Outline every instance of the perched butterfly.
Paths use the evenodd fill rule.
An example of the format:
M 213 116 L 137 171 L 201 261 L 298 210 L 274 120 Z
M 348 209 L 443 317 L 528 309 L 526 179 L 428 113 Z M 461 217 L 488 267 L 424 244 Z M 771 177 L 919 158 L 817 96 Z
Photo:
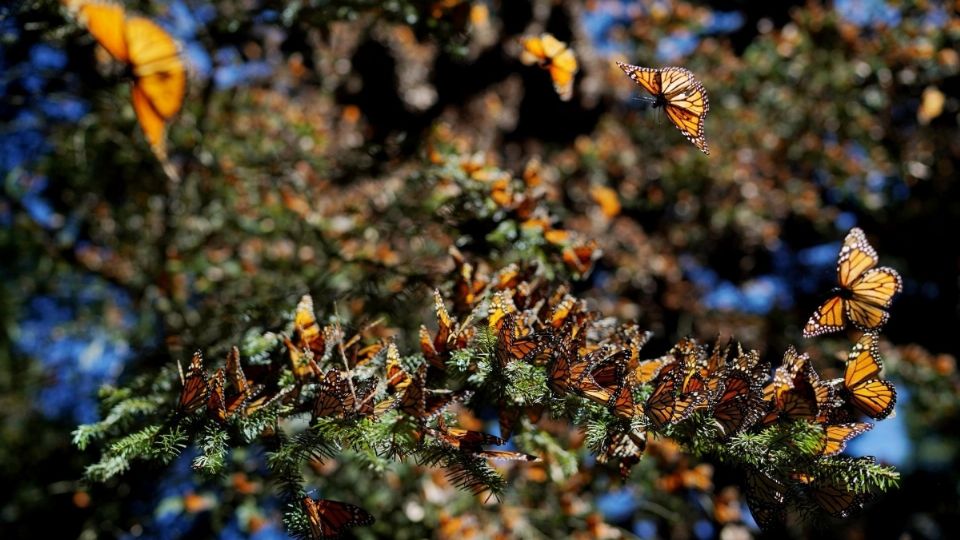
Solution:
M 849 353 L 843 380 L 844 393 L 849 401 L 854 407 L 870 417 L 879 420 L 887 417 L 893 411 L 896 401 L 896 393 L 894 385 L 889 381 L 878 379 L 882 367 L 877 344 L 878 336 L 874 333 L 865 333 L 854 346 Z
M 644 407 L 645 416 L 657 427 L 678 423 L 690 417 L 695 411 L 706 403 L 707 397 L 705 393 L 700 391 L 693 391 L 680 395 L 679 388 L 684 384 L 680 369 L 670 369 L 662 371 L 654 384 L 654 390 L 648 398 Z M 671 368 L 677 364 L 671 364 Z
M 807 355 L 798 353 L 791 345 L 784 354 L 783 364 L 776 369 L 773 380 L 764 387 L 763 398 L 769 405 L 769 411 L 762 424 L 767 425 L 778 420 L 793 420 L 802 419 L 815 422 L 820 414 L 820 403 L 818 396 L 819 379 L 811 364 Z
M 544 351 L 544 338 L 537 334 L 529 334 L 522 337 L 518 335 L 521 331 L 521 325 L 518 318 L 514 313 L 505 317 L 499 331 L 495 351 L 495 357 L 498 366 L 502 369 L 514 361 L 530 362 Z
M 644 432 L 639 434 L 632 431 L 618 432 L 608 434 L 597 456 L 597 461 L 602 464 L 613 462 L 617 463 L 622 478 L 627 478 L 633 466 L 640 462 L 646 447 L 646 440 Z
M 163 161 L 166 157 L 165 135 L 167 124 L 179 111 L 182 105 L 186 88 L 186 70 L 177 42 L 164 30 L 151 20 L 141 17 L 127 15 L 123 7 L 108 0 L 64 0 L 65 3 L 104 49 L 118 61 L 126 64 L 133 77 L 132 104 L 141 127 L 154 152 Z
M 432 367 L 444 371 L 451 352 L 465 348 L 473 336 L 474 328 L 468 324 L 460 325 L 451 317 L 445 307 L 443 299 L 438 290 L 434 290 L 435 309 L 438 321 L 438 328 L 437 333 L 432 339 L 426 327 L 421 325 L 419 336 L 421 351 Z
M 400 355 L 395 343 L 391 342 L 387 347 L 386 360 L 386 380 L 388 390 L 397 393 L 401 393 L 413 382 L 411 377 L 403 368 L 400 361 Z
M 303 295 L 298 303 L 295 313 L 294 324 L 296 343 L 303 350 L 307 350 L 312 351 L 314 358 L 319 362 L 326 350 L 326 339 L 324 333 L 317 320 L 314 309 L 314 303 L 310 295 Z
M 520 59 L 525 65 L 532 65 L 536 64 L 549 71 L 555 90 L 562 101 L 570 101 L 573 92 L 574 78 L 578 70 L 578 63 L 573 51 L 567 44 L 558 40 L 552 34 L 544 33 L 539 36 L 526 37 L 522 41 L 523 49 Z
M 741 432 L 753 426 L 761 418 L 764 408 L 761 380 L 754 373 L 739 365 L 734 365 L 724 371 L 724 381 L 723 390 L 717 398 L 712 411 L 713 418 L 719 426 L 725 438 Z
M 782 526 L 786 517 L 785 503 L 786 499 L 786 488 L 783 483 L 757 468 L 751 468 L 747 470 L 745 489 L 746 499 L 752 515 L 759 526 L 766 531 Z
M 870 430 L 873 426 L 867 423 L 845 423 L 843 424 L 828 425 L 823 426 L 824 436 L 822 443 L 822 447 L 818 453 L 824 457 L 828 457 L 836 455 L 842 452 L 845 448 L 847 443 L 857 436 Z
M 253 392 L 242 371 L 239 360 L 239 350 L 234 346 L 228 355 L 226 363 L 226 371 L 222 368 L 218 369 L 208 384 L 208 411 L 217 421 L 224 422 L 243 409 Z M 232 392 L 228 394 L 226 387 L 227 377 L 229 373 Z
M 362 508 L 351 504 L 325 499 L 315 500 L 310 497 L 306 497 L 302 500 L 309 523 L 312 540 L 316 540 L 341 537 L 350 528 L 374 524 L 375 518 Z
M 418 368 L 409 385 L 404 391 L 398 404 L 399 409 L 404 413 L 412 417 L 422 424 L 431 420 L 441 413 L 448 406 L 456 402 L 468 400 L 472 396 L 472 392 L 432 392 L 426 388 L 427 364 L 423 363 Z
M 184 376 L 181 369 L 180 374 L 182 385 L 177 410 L 180 414 L 189 414 L 194 412 L 203 406 L 207 403 L 208 383 L 208 376 L 203 367 L 203 359 L 201 351 L 196 351 L 193 356 L 186 375 Z
M 833 296 L 823 303 L 811 317 L 802 331 L 805 338 L 843 330 L 848 322 L 865 333 L 880 329 L 890 317 L 887 309 L 891 305 L 894 295 L 902 291 L 902 281 L 900 275 L 890 267 L 877 267 L 878 255 L 870 245 L 861 229 L 853 228 L 847 235 L 838 257 L 837 269 L 839 285 L 833 292 Z
M 347 402 L 350 397 L 350 389 L 348 384 L 342 378 L 339 371 L 335 369 L 332 369 L 326 373 L 324 380 L 319 385 L 313 407 L 313 414 L 315 418 L 332 417 L 341 417 L 347 413 Z
M 846 518 L 859 509 L 867 502 L 869 495 L 858 493 L 845 488 L 817 478 L 807 473 L 797 472 L 790 476 L 803 487 L 802 492 L 822 509 L 835 518 Z M 862 459 L 875 464 L 874 458 L 867 457 Z
M 617 62 L 617 65 L 637 83 L 654 97 L 653 107 L 663 107 L 669 120 L 700 150 L 709 156 L 709 149 L 704 133 L 704 121 L 709 108 L 709 101 L 703 86 L 688 69 L 677 67 L 668 67 L 660 69 L 643 67 Z
M 481 447 L 485 445 L 494 445 L 498 446 L 504 444 L 504 440 L 499 437 L 486 433 L 454 427 L 447 427 L 441 416 L 438 420 L 437 437 L 448 446 L 469 454 L 490 459 L 532 461 L 537 461 L 538 457 L 518 452 L 495 450 L 486 450 Z

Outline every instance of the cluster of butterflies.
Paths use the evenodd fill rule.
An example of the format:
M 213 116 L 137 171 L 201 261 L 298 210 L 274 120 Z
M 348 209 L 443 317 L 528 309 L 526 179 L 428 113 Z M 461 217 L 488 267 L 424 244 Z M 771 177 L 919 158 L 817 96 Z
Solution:
M 815 459 L 837 458 L 852 439 L 872 428 L 860 416 L 880 420 L 890 415 L 897 400 L 894 386 L 882 377 L 877 331 L 888 318 L 887 310 L 901 282 L 893 269 L 876 267 L 878 257 L 858 228 L 847 236 L 839 257 L 839 288 L 808 323 L 806 335 L 815 335 L 852 326 L 863 332 L 848 354 L 842 378 L 822 380 L 807 356 L 790 347 L 775 370 L 754 351 L 730 344 L 707 347 L 690 338 L 683 339 L 662 356 L 645 360 L 640 352 L 651 336 L 631 324 L 618 324 L 591 311 L 564 286 L 553 286 L 531 266 L 509 265 L 491 276 L 475 268 L 456 250 L 451 251 L 455 265 L 452 315 L 439 291 L 434 292 L 437 330 L 420 327 L 419 342 L 423 360 L 411 370 L 412 359 L 402 359 L 394 342 L 365 340 L 361 333 L 347 339 L 338 326 L 320 327 L 309 294 L 297 303 L 291 336 L 285 336 L 287 365 L 296 383 L 281 389 L 276 367 L 249 366 L 262 372 L 247 380 L 236 347 L 227 356 L 225 366 L 209 377 L 197 352 L 184 376 L 177 412 L 184 415 L 203 409 L 218 422 L 226 422 L 236 415 L 247 416 L 272 403 L 288 405 L 292 413 L 309 413 L 315 419 L 376 419 L 393 410 L 414 423 L 417 441 L 428 439 L 450 450 L 475 458 L 533 461 L 539 458 L 525 453 L 484 448 L 505 444 L 523 417 L 536 424 L 550 400 L 578 396 L 605 408 L 619 420 L 602 443 L 597 462 L 615 465 L 625 477 L 646 452 L 648 431 L 661 433 L 694 417 L 708 420 L 719 440 L 780 423 L 802 420 L 820 426 L 822 435 Z M 442 384 L 457 351 L 472 349 L 480 332 L 495 338 L 489 356 L 492 393 L 499 414 L 500 436 L 448 425 L 441 413 L 454 404 L 470 399 L 476 389 L 449 390 Z M 782 479 L 768 471 L 750 470 L 747 475 L 746 496 L 757 522 L 768 528 L 783 519 L 788 498 L 798 489 L 834 516 L 844 516 L 864 503 L 864 497 L 799 470 Z M 311 500 L 304 503 L 317 537 L 334 536 L 348 527 L 369 523 L 369 514 L 351 504 Z M 543 368 L 550 393 L 540 404 L 517 404 L 505 393 L 506 375 L 518 362 Z
M 131 99 L 133 108 L 142 130 L 156 155 L 163 161 L 166 157 L 166 144 L 165 140 L 167 125 L 181 109 L 186 91 L 187 69 L 178 43 L 170 34 L 150 19 L 128 14 L 123 6 L 110 0 L 61 0 L 78 22 L 84 25 L 97 42 L 118 62 L 124 65 L 126 74 L 132 79 Z
M 685 137 L 706 155 L 710 153 L 704 133 L 704 121 L 709 108 L 709 100 L 701 82 L 687 69 L 680 67 L 648 68 L 617 62 L 618 66 L 635 82 L 650 94 L 651 98 L 644 98 L 655 108 L 663 108 L 667 117 Z M 561 100 L 568 101 L 572 98 L 575 76 L 579 68 L 577 60 L 572 48 L 549 33 L 523 38 L 520 59 L 525 65 L 537 65 L 549 72 L 556 91 Z
M 695 413 L 712 421 L 720 440 L 748 431 L 758 431 L 775 424 L 802 420 L 820 426 L 823 435 L 814 453 L 817 460 L 838 457 L 849 441 L 872 428 L 872 424 L 860 421 L 863 416 L 879 421 L 892 414 L 897 396 L 892 382 L 882 379 L 878 329 L 886 322 L 892 298 L 901 288 L 899 275 L 893 269 L 877 266 L 877 256 L 860 229 L 851 230 L 846 239 L 838 260 L 839 286 L 808 323 L 805 335 L 816 335 L 851 327 L 863 332 L 847 355 L 842 378 L 822 380 L 808 357 L 790 346 L 776 370 L 756 353 L 733 345 L 706 347 L 689 338 L 680 341 L 665 356 L 643 360 L 639 352 L 651 336 L 632 325 L 616 325 L 600 318 L 562 288 L 551 293 L 532 274 L 510 266 L 493 277 L 476 280 L 469 265 L 459 260 L 454 303 L 458 314 L 469 314 L 462 325 L 449 314 L 437 296 L 438 333 L 433 339 L 425 328 L 421 330 L 421 347 L 434 366 L 441 369 L 454 350 L 468 347 L 475 329 L 468 321 L 486 316 L 486 324 L 497 337 L 493 356 L 495 373 L 505 373 L 515 361 L 545 367 L 548 386 L 555 397 L 578 395 L 609 409 L 612 414 L 625 420 L 623 430 L 609 432 L 597 461 L 616 464 L 624 476 L 642 458 L 648 435 L 636 425 L 659 432 L 690 419 Z M 865 496 L 837 486 L 810 473 L 797 470 L 787 478 L 776 478 L 765 470 L 748 473 L 747 498 L 758 522 L 767 529 L 784 519 L 787 501 L 797 489 L 833 516 L 844 517 L 864 503 Z M 521 407 L 502 398 L 497 404 L 500 410 L 501 438 L 508 439 L 517 420 L 525 415 L 535 423 L 544 408 L 539 405 Z M 477 300 L 485 296 L 490 300 L 485 304 Z

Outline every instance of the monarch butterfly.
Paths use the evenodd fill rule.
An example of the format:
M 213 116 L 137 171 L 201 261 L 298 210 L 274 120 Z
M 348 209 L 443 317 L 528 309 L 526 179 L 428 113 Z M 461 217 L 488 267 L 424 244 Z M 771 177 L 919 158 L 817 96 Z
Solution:
M 783 363 L 775 372 L 773 380 L 763 389 L 763 399 L 770 404 L 770 411 L 763 420 L 763 424 L 767 425 L 781 419 L 786 420 L 804 419 L 812 422 L 818 419 L 821 413 L 821 405 L 831 405 L 829 387 L 822 384 L 811 364 L 807 355 L 798 353 L 791 345 L 785 352 Z
M 878 337 L 876 333 L 865 333 L 854 346 L 849 353 L 843 380 L 845 393 L 853 406 L 868 416 L 879 420 L 887 417 L 893 411 L 896 401 L 896 391 L 893 383 L 878 378 L 882 367 L 877 344 Z
M 532 65 L 536 64 L 549 71 L 556 92 L 562 101 L 569 101 L 572 97 L 575 74 L 578 70 L 578 62 L 572 49 L 549 33 L 544 33 L 539 36 L 526 37 L 522 41 L 523 50 L 520 59 L 525 65 Z
M 504 319 L 507 315 L 515 313 L 518 311 L 511 298 L 502 291 L 498 291 L 492 297 L 488 309 L 488 325 L 491 330 L 499 331 L 504 323 Z
M 310 527 L 311 536 L 315 540 L 341 537 L 349 528 L 370 525 L 375 521 L 374 517 L 362 508 L 348 503 L 324 499 L 316 500 L 308 496 L 303 498 L 303 504 Z
M 761 470 L 752 467 L 747 470 L 745 489 L 746 499 L 752 515 L 761 529 L 768 531 L 781 525 L 785 522 L 786 513 L 785 509 L 786 491 L 784 484 Z
M 386 370 L 387 388 L 392 391 L 398 393 L 403 392 L 412 383 L 412 379 L 408 373 L 402 367 L 398 350 L 395 343 L 391 343 L 387 346 L 386 361 Z
M 123 7 L 108 0 L 62 0 L 96 40 L 116 60 L 126 64 L 133 76 L 132 104 L 139 123 L 152 149 L 161 160 L 166 160 L 165 135 L 167 124 L 179 111 L 182 105 L 186 88 L 186 71 L 177 42 L 165 31 L 151 20 L 136 16 L 127 16 Z
M 868 495 L 856 493 L 845 488 L 818 479 L 810 474 L 802 473 L 795 473 L 791 476 L 803 487 L 805 495 L 829 514 L 836 518 L 847 518 L 854 512 L 862 507 L 868 501 Z M 865 457 L 864 461 L 875 463 L 874 457 Z
M 845 448 L 847 443 L 854 438 L 872 429 L 872 424 L 864 423 L 846 423 L 840 424 L 823 426 L 824 433 L 824 437 L 822 442 L 823 446 L 818 453 L 824 457 L 828 457 L 836 455 L 842 452 Z
M 429 393 L 426 387 L 427 363 L 420 365 L 411 382 L 400 398 L 398 406 L 402 412 L 411 416 L 421 423 L 426 423 L 434 418 L 450 405 L 455 402 L 468 400 L 473 394 L 468 391 L 463 392 Z
M 662 372 L 659 376 L 653 392 L 648 398 L 644 407 L 644 412 L 648 419 L 657 427 L 678 423 L 686 419 L 708 401 L 705 393 L 698 391 L 694 391 L 680 395 L 679 388 L 683 385 L 681 371 L 675 368 L 676 364 L 672 364 L 669 369 Z
M 201 351 L 196 351 L 193 356 L 185 378 L 181 367 L 180 374 L 182 385 L 177 410 L 181 414 L 189 414 L 194 412 L 204 405 L 207 401 L 208 385 L 208 376 L 203 367 L 203 358 Z
M 587 359 L 588 367 L 579 384 L 579 391 L 589 399 L 605 405 L 612 410 L 614 414 L 622 418 L 630 419 L 637 414 L 638 409 L 634 401 L 632 385 L 626 374 L 631 351 L 624 349 L 611 353 L 610 347 L 604 347 L 592 353 L 591 357 L 601 358 L 597 360 Z
M 314 360 L 305 357 L 300 348 L 294 344 L 292 340 L 284 334 L 282 338 L 287 349 L 292 371 L 297 380 L 301 381 L 308 378 L 313 374 L 309 363 Z
M 643 67 L 617 62 L 618 66 L 633 80 L 653 96 L 655 108 L 663 107 L 668 118 L 685 136 L 691 142 L 705 154 L 709 156 L 709 149 L 704 133 L 704 121 L 709 108 L 709 102 L 705 89 L 689 70 L 681 67 L 668 67 L 660 69 Z
M 850 322 L 857 328 L 865 332 L 877 330 L 887 322 L 889 315 L 887 309 L 891 305 L 894 295 L 902 291 L 902 279 L 894 269 L 887 267 L 876 267 L 878 260 L 877 252 L 870 245 L 861 229 L 853 228 L 847 235 L 838 257 L 837 270 L 839 285 L 833 292 L 833 296 L 820 305 L 808 321 L 803 330 L 804 337 L 812 337 L 841 330 Z
M 349 387 L 341 378 L 340 373 L 337 369 L 332 369 L 326 373 L 324 380 L 319 385 L 313 407 L 313 414 L 315 418 L 319 418 L 337 416 L 342 416 L 346 411 L 346 405 L 349 395 Z
M 597 456 L 597 462 L 605 464 L 616 460 L 622 478 L 627 478 L 633 466 L 639 463 L 646 448 L 645 434 L 640 435 L 632 431 L 624 432 L 609 433 L 603 443 L 602 450 Z
M 739 365 L 734 365 L 725 371 L 723 391 L 718 397 L 712 413 L 724 436 L 728 437 L 741 432 L 753 426 L 759 419 L 763 410 L 762 388 L 760 383 L 754 375 Z
M 457 276 L 454 287 L 454 304 L 455 312 L 461 314 L 470 311 L 488 284 L 488 278 L 475 271 L 473 266 L 465 258 L 461 252 L 454 247 L 450 247 L 449 253 L 453 259 Z
M 476 431 L 446 426 L 441 417 L 438 421 L 438 427 L 437 434 L 441 441 L 450 446 L 466 453 L 490 459 L 532 461 L 540 460 L 535 456 L 519 452 L 495 450 L 486 450 L 481 447 L 485 445 L 503 445 L 505 440 L 494 435 Z
M 561 336 L 556 338 L 557 343 L 553 348 L 552 361 L 548 370 L 548 387 L 557 394 L 562 395 L 567 394 L 582 378 L 588 366 L 587 362 L 580 357 L 580 351 L 585 345 L 586 330 L 582 328 L 578 328 L 573 321 L 568 321 L 565 325 Z
M 514 361 L 530 362 L 544 350 L 544 338 L 538 334 L 533 334 L 518 338 L 519 326 L 516 314 L 511 314 L 506 316 L 500 328 L 495 349 L 495 357 L 501 370 Z
M 586 242 L 580 241 L 576 241 L 572 244 L 563 247 L 561 254 L 562 260 L 569 268 L 577 273 L 582 277 L 587 276 L 592 270 L 595 262 L 602 256 L 602 252 L 595 240 L 590 240 Z
M 319 362 L 324 355 L 326 350 L 326 341 L 323 329 L 320 326 L 316 318 L 313 299 L 310 295 L 303 295 L 297 305 L 295 312 L 294 322 L 295 336 L 299 347 L 305 350 L 312 351 L 315 359 Z

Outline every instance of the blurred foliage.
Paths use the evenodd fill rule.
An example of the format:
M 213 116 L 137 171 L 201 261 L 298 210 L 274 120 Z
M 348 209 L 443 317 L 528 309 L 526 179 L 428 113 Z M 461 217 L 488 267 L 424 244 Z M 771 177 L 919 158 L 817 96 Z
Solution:
M 199 0 L 126 3 L 159 22 L 180 41 L 191 71 L 187 100 L 169 130 L 170 162 L 182 180 L 167 176 L 136 126 L 126 81 L 87 33 L 53 0 L 36 0 L 0 6 L 0 251 L 4 258 L 0 291 L 0 478 L 15 487 L 0 498 L 0 530 L 4 537 L 285 537 L 281 515 L 287 508 L 267 466 L 274 449 L 256 444 L 227 447 L 211 432 L 174 458 L 187 434 L 147 448 L 134 429 L 179 392 L 174 367 L 199 349 L 218 361 L 236 344 L 252 366 L 276 357 L 298 298 L 309 291 L 321 316 L 373 341 L 395 337 L 403 354 L 417 350 L 418 326 L 434 319 L 432 290 L 454 291 L 459 274 L 448 253 L 453 246 L 487 276 L 512 263 L 538 262 L 547 279 L 568 282 L 592 310 L 655 332 L 645 349 L 656 357 L 683 336 L 734 338 L 775 363 L 836 279 L 833 267 L 841 236 L 855 224 L 868 232 L 883 261 L 905 277 L 880 349 L 900 393 L 896 416 L 850 443 L 852 455 L 872 454 L 902 471 L 901 487 L 876 498 L 861 515 L 813 528 L 790 521 L 789 535 L 943 538 L 959 534 L 956 343 L 952 336 L 960 321 L 960 244 L 948 238 L 960 225 L 957 173 L 960 157 L 960 13 L 951 2 L 860 0 L 759 5 L 745 2 L 481 0 L 230 2 Z M 532 464 L 508 464 L 500 503 L 456 490 L 440 470 L 353 452 L 307 467 L 323 497 L 354 502 L 377 515 L 374 527 L 352 529 L 359 536 L 566 536 L 708 537 L 759 534 L 743 501 L 743 473 L 719 456 L 657 440 L 626 481 L 592 458 L 587 431 L 545 424 L 516 436 L 552 459 Z M 614 61 L 654 66 L 683 65 L 703 80 L 712 104 L 705 127 L 712 153 L 706 159 L 642 101 Z M 110 452 L 148 452 L 167 464 L 139 462 L 102 484 L 81 479 L 102 448 L 77 451 L 68 435 L 79 424 L 112 419 L 129 438 Z M 571 102 L 558 101 L 546 72 L 519 63 L 519 37 L 544 31 L 572 44 L 581 65 Z M 823 376 L 837 375 L 849 341 L 840 333 L 803 344 Z M 459 425 L 490 432 L 494 412 L 474 406 L 479 421 L 462 412 Z M 569 253 L 593 243 L 598 260 L 574 262 Z

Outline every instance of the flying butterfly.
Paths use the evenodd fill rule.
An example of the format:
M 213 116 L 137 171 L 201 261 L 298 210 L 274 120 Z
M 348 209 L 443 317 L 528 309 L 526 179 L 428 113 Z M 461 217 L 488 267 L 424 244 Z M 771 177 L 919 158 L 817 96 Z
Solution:
M 374 523 L 374 517 L 362 508 L 348 503 L 323 499 L 316 500 L 308 496 L 303 499 L 304 508 L 310 526 L 311 538 L 315 540 L 334 538 L 339 538 L 349 529 L 354 527 L 370 525 Z
M 555 90 L 562 101 L 568 101 L 572 98 L 574 82 L 574 78 L 578 70 L 578 62 L 572 49 L 549 33 L 544 33 L 539 36 L 526 37 L 522 41 L 523 50 L 520 57 L 521 61 L 527 65 L 538 65 L 549 72 L 554 85 Z
M 166 146 L 165 137 L 167 124 L 181 109 L 186 89 L 186 70 L 178 43 L 164 30 L 151 20 L 137 16 L 128 16 L 123 7 L 108 0 L 63 0 L 64 4 L 70 9 L 96 40 L 117 61 L 125 64 L 133 76 L 132 104 L 139 123 L 154 152 L 163 162 L 166 158 Z
M 705 154 L 709 156 L 709 149 L 704 133 L 704 121 L 709 108 L 709 102 L 705 89 L 689 70 L 681 67 L 651 68 L 643 67 L 617 62 L 618 66 L 633 80 L 653 96 L 653 108 L 663 107 L 668 118 L 683 134 L 691 142 Z
M 877 333 L 864 333 L 849 353 L 843 380 L 843 386 L 849 401 L 854 407 L 873 419 L 884 419 L 893 411 L 896 401 L 896 391 L 893 383 L 878 378 L 882 367 L 877 344 L 878 338 Z
M 838 257 L 837 270 L 839 286 L 833 290 L 833 295 L 816 310 L 803 329 L 803 337 L 812 337 L 842 330 L 848 323 L 865 332 L 878 331 L 889 319 L 888 311 L 894 296 L 902 290 L 902 279 L 894 269 L 887 267 L 877 267 L 878 259 L 877 251 L 869 244 L 861 228 L 853 228 L 847 235 Z

